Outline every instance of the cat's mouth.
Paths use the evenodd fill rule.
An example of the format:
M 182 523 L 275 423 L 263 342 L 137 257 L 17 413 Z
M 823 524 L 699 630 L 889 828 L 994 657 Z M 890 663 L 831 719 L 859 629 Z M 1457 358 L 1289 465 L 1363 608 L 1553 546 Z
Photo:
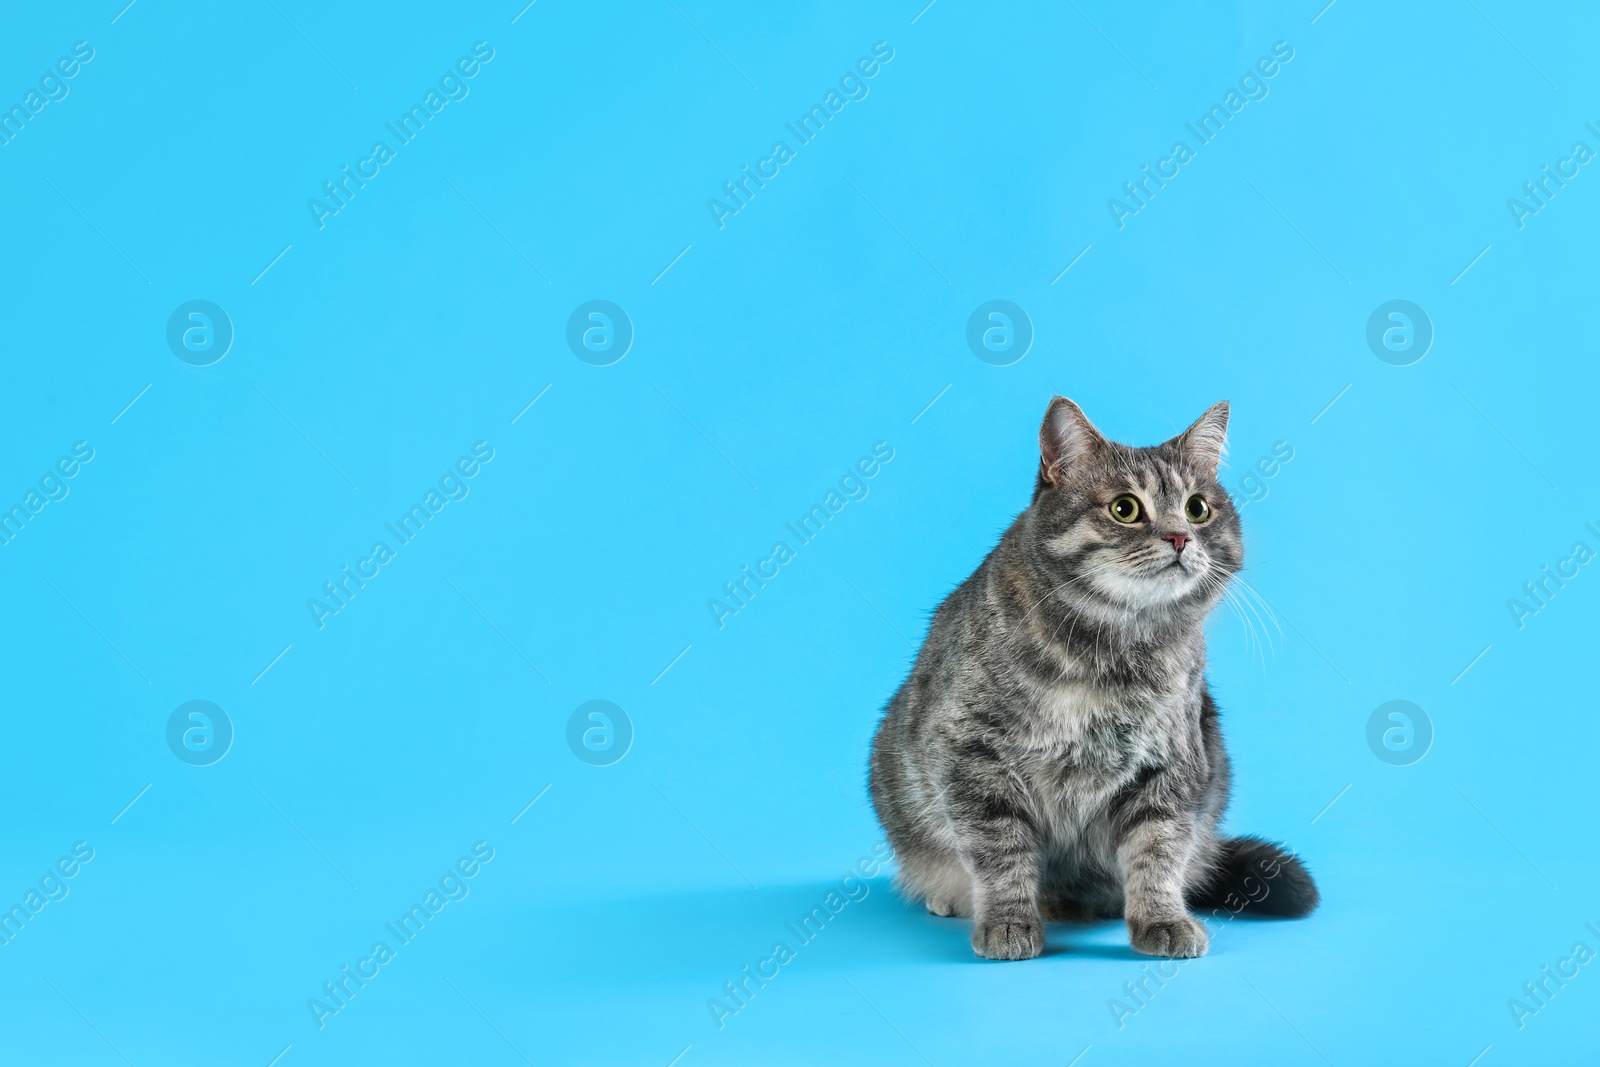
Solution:
M 1165 559 L 1149 558 L 1132 565 L 1125 564 L 1121 571 L 1121 581 L 1116 583 L 1118 593 L 1134 602 L 1148 604 L 1164 603 L 1184 595 L 1195 580 L 1194 567 L 1177 553 Z
M 1140 576 L 1166 578 L 1188 573 L 1190 568 L 1186 566 L 1183 553 L 1174 553 L 1164 560 L 1154 560 L 1139 570 Z
M 1175 553 L 1167 560 L 1154 563 L 1143 570 L 1139 577 L 1149 585 L 1150 591 L 1159 598 L 1179 597 L 1185 594 L 1195 581 L 1198 558 L 1184 559 L 1189 553 Z

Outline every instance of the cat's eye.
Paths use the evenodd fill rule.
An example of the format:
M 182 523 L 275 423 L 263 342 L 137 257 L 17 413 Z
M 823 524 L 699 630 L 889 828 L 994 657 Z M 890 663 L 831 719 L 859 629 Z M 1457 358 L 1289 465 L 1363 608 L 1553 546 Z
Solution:
M 1136 522 L 1142 517 L 1143 510 L 1138 498 L 1130 494 L 1124 494 L 1114 499 L 1109 506 L 1110 515 L 1120 523 L 1129 524 Z
M 1210 517 L 1211 509 L 1208 503 L 1203 496 L 1196 494 L 1188 499 L 1185 505 L 1185 513 L 1189 521 L 1194 524 L 1204 523 Z

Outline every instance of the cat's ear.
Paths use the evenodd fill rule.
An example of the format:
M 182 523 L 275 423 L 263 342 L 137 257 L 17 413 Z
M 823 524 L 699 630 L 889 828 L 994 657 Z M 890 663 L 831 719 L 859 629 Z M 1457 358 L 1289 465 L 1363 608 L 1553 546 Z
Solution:
M 1213 405 L 1189 428 L 1170 442 L 1194 467 L 1214 477 L 1222 458 L 1226 453 L 1226 434 L 1230 408 L 1228 402 L 1222 401 Z
M 1045 414 L 1040 431 L 1041 481 L 1053 485 L 1059 483 L 1067 470 L 1085 460 L 1107 444 L 1105 439 L 1072 400 L 1057 395 L 1052 400 Z

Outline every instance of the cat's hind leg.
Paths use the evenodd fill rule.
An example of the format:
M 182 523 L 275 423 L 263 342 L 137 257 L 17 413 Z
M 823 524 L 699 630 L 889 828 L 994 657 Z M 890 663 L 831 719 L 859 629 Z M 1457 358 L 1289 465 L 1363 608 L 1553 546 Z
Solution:
M 973 882 L 955 852 L 936 848 L 927 849 L 919 848 L 906 850 L 897 855 L 901 885 L 908 895 L 922 900 L 930 913 L 938 916 L 970 918 L 974 913 Z

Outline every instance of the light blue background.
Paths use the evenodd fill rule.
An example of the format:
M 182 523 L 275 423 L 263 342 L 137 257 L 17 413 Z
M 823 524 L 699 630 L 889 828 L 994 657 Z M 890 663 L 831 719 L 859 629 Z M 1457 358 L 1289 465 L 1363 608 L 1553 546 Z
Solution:
M 1595 1045 L 1600 970 L 1589 965 L 1519 1031 L 1506 1002 L 1600 923 L 1594 827 L 1594 607 L 1600 584 L 1587 567 L 1519 630 L 1506 602 L 1600 523 L 1594 456 L 1596 177 L 1588 166 L 1519 230 L 1505 202 L 1600 122 L 1593 11 L 1489 1 L 1200 5 L 838 3 L 783 10 L 713 2 L 328 5 L 110 0 L 12 11 L 0 36 L 0 101 L 16 101 L 80 39 L 96 56 L 0 153 L 5 213 L 0 498 L 11 505 L 80 439 L 96 456 L 0 554 L 7 773 L 0 777 L 0 904 L 20 899 L 56 858 L 86 840 L 96 855 L 0 954 L 5 1060 L 86 1064 L 598 1063 L 1127 1063 L 1547 1063 Z M 1231 827 L 1289 842 L 1316 871 L 1326 903 L 1303 923 L 1234 923 L 1119 1030 L 1107 1002 L 1142 971 L 1120 924 L 1050 927 L 1045 958 L 1000 966 L 970 956 L 967 925 L 904 905 L 881 876 L 720 1031 L 706 1005 L 880 840 L 863 788 L 867 739 L 936 606 L 1030 498 L 1039 418 L 1053 393 L 1073 396 L 1110 436 L 1154 444 L 1224 397 L 1232 403 L 1230 487 L 1281 440 L 1295 453 L 1245 511 L 1249 581 L 1277 613 L 1264 649 L 1227 610 L 1212 623 L 1211 675 L 1236 767 Z M 320 631 L 305 605 L 479 440 L 496 450 L 469 490 Z M 705 204 L 881 40 L 895 50 L 869 87 L 720 231 Z M 496 858 L 321 1031 L 305 1005 L 479 840 Z M 496 55 L 452 102 L 320 231 L 305 205 L 481 39 Z M 1294 60 L 1122 230 L 1105 204 L 1281 40 Z M 894 460 L 722 630 L 706 604 L 880 440 Z M 568 714 L 592 698 L 620 704 L 636 730 L 631 752 L 609 768 L 580 763 L 564 741 Z M 167 315 L 191 298 L 224 306 L 237 333 L 226 359 L 195 369 L 166 348 Z M 625 307 L 637 333 L 626 359 L 597 369 L 566 348 L 567 315 L 596 297 Z M 1037 335 L 1020 363 L 993 368 L 965 347 L 967 314 L 991 298 L 1025 307 Z M 192 768 L 166 748 L 167 716 L 194 698 L 226 708 L 237 736 L 223 761 Z M 1394 368 L 1366 347 L 1367 315 L 1396 297 L 1424 307 L 1437 334 L 1424 360 Z M 1391 698 L 1417 702 L 1437 734 L 1421 762 L 1392 768 L 1366 747 L 1367 716 Z

